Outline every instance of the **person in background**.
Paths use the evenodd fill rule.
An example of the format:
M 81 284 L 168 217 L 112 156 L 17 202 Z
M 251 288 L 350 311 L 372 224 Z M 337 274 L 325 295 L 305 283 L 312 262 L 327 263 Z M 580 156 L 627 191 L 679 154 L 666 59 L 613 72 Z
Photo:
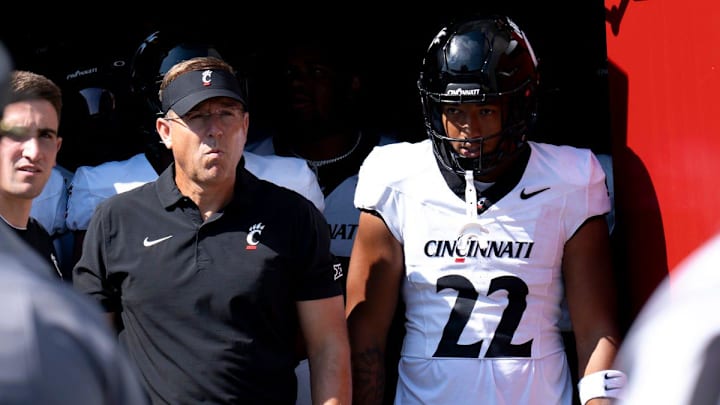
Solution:
M 304 159 L 317 175 L 324 196 L 325 206 L 324 215 L 329 225 L 332 239 L 331 250 L 341 261 L 343 268 L 347 269 L 358 221 L 359 212 L 354 206 L 352 201 L 357 183 L 357 173 L 363 160 L 373 147 L 397 141 L 393 135 L 380 132 L 368 124 L 363 106 L 363 89 L 364 75 L 356 59 L 350 57 L 359 51 L 348 44 L 335 43 L 324 35 L 314 36 L 312 32 L 296 37 L 285 43 L 284 52 L 277 53 L 285 58 L 276 63 L 283 68 L 279 81 L 275 76 L 271 82 L 283 84 L 276 94 L 281 94 L 282 114 L 280 120 L 276 114 L 271 117 L 278 125 L 274 133 L 249 145 L 247 149 L 260 154 L 276 154 Z M 298 405 L 311 404 L 308 363 L 305 358 L 296 370 L 299 381 Z M 396 320 L 392 342 L 397 343 L 388 357 L 389 383 L 394 383 L 397 375 L 391 371 L 396 367 L 402 330 L 401 319 Z
M 616 320 L 617 307 L 606 213 L 611 209 L 603 170 L 592 150 L 531 141 L 537 109 L 538 67 L 536 56 L 525 34 L 509 16 L 468 15 L 442 28 L 430 43 L 422 63 L 418 85 L 428 139 L 415 143 L 398 143 L 374 148 L 361 167 L 354 202 L 361 213 L 348 273 L 346 314 L 351 342 L 354 404 L 377 403 L 387 388 L 396 390 L 395 403 L 572 404 L 573 384 L 559 325 L 565 294 L 577 343 L 580 400 L 583 405 L 608 403 L 618 396 L 625 377 L 622 371 L 611 369 L 620 338 Z M 397 387 L 384 387 L 383 364 L 386 335 L 399 294 L 405 302 L 405 330 Z
M 158 97 L 159 85 L 163 76 L 174 64 L 193 57 L 204 56 L 222 57 L 216 46 L 212 44 L 210 39 L 193 37 L 172 31 L 165 32 L 154 31 L 144 39 L 135 51 L 128 68 L 129 79 L 128 83 L 132 104 L 131 109 L 136 112 L 133 124 L 129 124 L 138 135 L 132 136 L 143 139 L 144 149 L 127 159 L 106 162 L 93 166 L 81 166 L 75 171 L 68 200 L 66 223 L 74 235 L 74 264 L 82 253 L 82 242 L 92 215 L 98 203 L 113 195 L 130 190 L 155 179 L 173 160 L 172 152 L 161 142 L 155 127 L 155 121 L 162 111 Z M 272 156 L 261 156 L 245 152 L 245 167 L 257 176 L 296 191 L 313 202 L 321 210 L 325 209 L 321 190 L 313 173 L 301 159 Z
M 60 128 L 65 137 L 65 146 L 57 158 L 64 168 L 74 172 L 81 166 L 94 166 L 110 161 L 124 160 L 142 151 L 144 139 L 133 129 L 133 122 L 136 112 L 133 108 L 129 84 L 129 57 L 123 49 L 105 49 L 102 54 L 87 53 L 75 56 L 82 50 L 67 51 L 67 55 L 58 55 L 57 58 L 66 57 L 70 58 L 58 64 L 52 73 L 58 76 L 56 81 L 63 91 L 64 102 L 63 119 Z
M 349 353 L 341 284 L 342 270 L 331 253 L 328 226 L 321 213 L 308 199 L 293 191 L 258 178 L 244 168 L 243 152 L 249 124 L 245 91 L 230 64 L 214 57 L 197 57 L 175 64 L 165 75 L 159 89 L 163 114 L 155 123 L 164 145 L 172 150 L 174 161 L 156 180 L 102 201 L 94 211 L 83 245 L 83 253 L 73 272 L 74 287 L 96 299 L 119 324 L 119 337 L 138 368 L 154 403 L 294 403 L 296 398 L 296 336 L 302 331 L 312 371 L 312 396 L 315 403 L 338 404 L 350 402 L 351 391 Z
M 47 261 L 8 227 L 0 226 L 0 271 L 3 281 L 0 285 L 0 303 L 5 310 L 0 327 L 0 402 L 7 405 L 34 404 L 64 405 L 75 404 L 122 405 L 145 405 L 148 400 L 130 363 L 118 345 L 97 305 L 65 284 L 57 282 L 46 275 L 53 272 Z M 4 46 L 0 43 L 0 120 L 10 96 L 10 73 L 12 61 Z M 3 124 L 0 128 L 3 137 L 14 128 Z
M 615 367 L 627 373 L 628 383 L 618 404 L 624 405 L 661 403 L 672 404 L 714 405 L 720 403 L 720 318 L 716 315 L 719 306 L 720 274 L 717 270 L 720 262 L 720 233 L 716 233 L 681 262 L 653 293 L 631 326 L 618 354 Z
M 108 160 L 125 159 L 135 150 L 139 150 L 138 141 L 128 129 L 128 121 L 127 60 L 121 47 L 109 40 L 100 45 L 92 40 L 79 40 L 64 32 L 47 40 L 26 64 L 52 80 L 61 88 L 63 101 L 62 118 L 58 130 L 63 138 L 63 147 L 58 153 L 50 179 L 40 195 L 34 199 L 31 215 L 44 225 L 52 237 L 58 256 L 60 267 L 65 279 L 69 281 L 74 263 L 74 234 L 68 230 L 66 223 L 67 200 L 74 171 L 80 166 L 97 164 Z
M 53 241 L 44 226 L 30 215 L 33 201 L 42 191 L 51 175 L 62 140 L 58 131 L 62 105 L 62 96 L 60 88 L 48 78 L 36 73 L 17 69 L 11 74 L 10 87 L 11 91 L 9 101 L 4 110 L 0 140 L 0 217 L 4 226 L 10 228 L 20 237 L 32 246 L 50 265 L 50 273 L 55 277 L 63 278 Z
M 138 405 L 149 404 L 147 396 L 131 363 L 120 347 L 104 315 L 95 302 L 73 290 L 69 284 L 59 283 L 41 274 L 52 271 L 51 267 L 28 245 L 5 227 L 0 227 L 0 262 L 0 271 L 3 281 L 0 285 L 0 303 L 7 312 L 0 324 L 0 392 L 0 404 L 34 404 L 63 405 L 85 404 L 108 405 Z
M 336 43 L 324 36 L 313 36 L 312 33 L 300 35 L 285 44 L 284 53 L 285 59 L 278 61 L 278 66 L 283 66 L 282 77 L 271 80 L 283 84 L 275 94 L 280 94 L 280 114 L 272 116 L 275 127 L 270 134 L 247 146 L 248 150 L 263 155 L 274 154 L 304 159 L 316 174 L 325 199 L 325 216 L 331 228 L 333 253 L 339 257 L 346 269 L 357 224 L 358 210 L 353 206 L 352 201 L 360 165 L 371 149 L 377 145 L 395 142 L 394 136 L 363 125 L 362 81 L 363 76 L 356 62 L 350 55 L 356 53 L 343 47 L 348 45 Z M 273 103 L 277 103 L 277 98 L 273 97 Z

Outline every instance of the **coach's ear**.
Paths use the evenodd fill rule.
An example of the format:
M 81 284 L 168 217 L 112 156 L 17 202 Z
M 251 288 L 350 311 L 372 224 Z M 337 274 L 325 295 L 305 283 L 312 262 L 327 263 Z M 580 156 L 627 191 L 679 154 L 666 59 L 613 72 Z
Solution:
M 171 149 L 172 145 L 172 140 L 170 132 L 170 123 L 168 119 L 162 118 L 157 118 L 156 123 L 156 130 L 160 137 L 162 143 L 167 147 L 165 148 Z

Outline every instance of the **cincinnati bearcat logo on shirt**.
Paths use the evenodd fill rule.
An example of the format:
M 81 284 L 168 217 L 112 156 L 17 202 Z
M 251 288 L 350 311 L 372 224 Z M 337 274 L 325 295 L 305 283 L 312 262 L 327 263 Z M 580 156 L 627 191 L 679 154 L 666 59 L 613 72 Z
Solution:
M 474 239 L 465 244 L 457 240 L 429 240 L 424 246 L 424 254 L 428 257 L 449 257 L 459 259 L 481 257 L 487 258 L 491 257 L 504 258 L 522 258 L 526 259 L 530 257 L 534 245 L 534 241 L 505 241 L 489 240 L 484 243 L 485 247 L 481 247 L 479 242 Z
M 251 226 L 247 235 L 246 240 L 247 243 L 246 250 L 253 250 L 257 249 L 259 242 L 258 238 L 266 226 L 261 223 L 258 223 Z

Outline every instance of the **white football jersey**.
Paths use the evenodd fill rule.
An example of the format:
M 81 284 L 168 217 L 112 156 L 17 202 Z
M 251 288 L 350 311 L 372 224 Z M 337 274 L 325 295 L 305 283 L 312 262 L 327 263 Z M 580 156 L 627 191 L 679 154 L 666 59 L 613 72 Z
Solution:
M 68 185 L 73 174 L 65 169 L 57 166 L 52 169 L 51 174 L 45 186 L 42 191 L 37 197 L 33 199 L 30 215 L 40 222 L 51 236 L 62 234 L 67 230 L 65 218 L 66 207 L 68 196 Z
M 106 162 L 96 166 L 80 166 L 76 170 L 70 186 L 70 193 L 68 199 L 66 220 L 67 228 L 72 231 L 87 229 L 91 217 L 97 205 L 108 197 L 130 190 L 155 179 L 159 176 L 142 152 L 126 160 Z
M 564 244 L 588 218 L 608 212 L 610 207 L 603 169 L 590 150 L 530 142 L 531 152 L 527 166 L 519 181 L 508 193 L 471 221 L 466 214 L 466 201 L 451 190 L 438 168 L 430 139 L 417 143 L 398 143 L 375 148 L 362 165 L 354 200 L 356 207 L 378 211 L 395 237 L 404 247 L 405 273 L 401 292 L 406 306 L 406 332 L 399 369 L 396 403 L 566 404 L 571 404 L 572 384 L 558 325 L 561 314 L 560 302 L 564 294 L 561 270 Z M 462 227 L 473 222 L 479 223 L 478 239 L 459 240 Z
M 302 195 L 309 200 L 323 213 L 325 205 L 324 197 L 315 175 L 303 159 L 298 158 L 273 155 L 259 155 L 246 150 L 244 151 L 245 163 L 245 168 L 259 178 L 287 188 L 296 192 Z
M 156 179 L 158 175 L 143 153 L 139 153 L 127 160 L 107 162 L 97 166 L 82 166 L 77 169 L 71 185 L 67 211 L 67 227 L 71 230 L 86 230 L 92 215 L 98 203 L 111 196 L 129 190 Z M 246 169 L 258 177 L 297 192 L 312 202 L 321 212 L 324 208 L 324 198 L 313 172 L 302 159 L 276 156 L 262 156 L 247 151 L 243 153 Z

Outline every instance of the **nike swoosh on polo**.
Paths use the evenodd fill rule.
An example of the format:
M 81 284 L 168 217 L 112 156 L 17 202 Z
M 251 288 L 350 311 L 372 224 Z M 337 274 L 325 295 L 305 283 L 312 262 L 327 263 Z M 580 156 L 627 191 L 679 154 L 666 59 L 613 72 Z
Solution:
M 546 187 L 532 192 L 526 193 L 525 188 L 522 189 L 520 194 L 520 198 L 524 200 L 530 198 L 534 196 L 550 189 L 550 187 Z
M 148 247 L 152 246 L 167 240 L 173 237 L 173 235 L 168 236 L 153 240 L 149 240 L 147 236 L 143 241 L 143 246 Z

